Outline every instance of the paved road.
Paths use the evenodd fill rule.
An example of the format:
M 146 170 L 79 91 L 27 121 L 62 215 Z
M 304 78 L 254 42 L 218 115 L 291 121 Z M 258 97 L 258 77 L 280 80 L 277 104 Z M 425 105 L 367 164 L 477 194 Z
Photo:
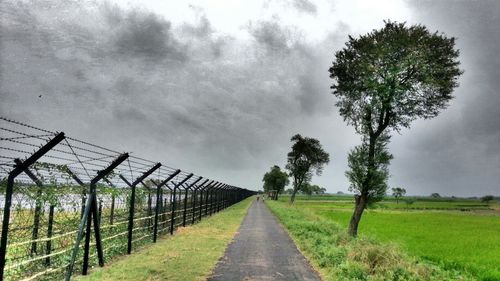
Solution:
M 321 281 L 318 275 L 310 266 L 307 261 L 297 249 L 293 242 L 274 216 L 263 202 L 254 201 L 249 210 L 240 228 L 239 232 L 226 250 L 224 257 L 218 263 L 212 275 L 208 280 L 213 281 L 239 281 L 243 280 L 247 281 L 260 280 L 292 280 Z

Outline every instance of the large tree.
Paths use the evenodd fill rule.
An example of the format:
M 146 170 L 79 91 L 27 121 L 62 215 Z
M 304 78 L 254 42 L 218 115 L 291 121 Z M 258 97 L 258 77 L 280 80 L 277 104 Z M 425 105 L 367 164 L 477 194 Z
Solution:
M 391 157 L 386 148 L 392 131 L 400 132 L 401 128 L 409 128 L 412 121 L 421 118 L 428 119 L 437 116 L 442 109 L 446 108 L 452 97 L 453 89 L 458 86 L 458 78 L 462 72 L 459 68 L 459 52 L 455 47 L 455 39 L 438 32 L 430 32 L 425 26 L 419 25 L 408 26 L 404 23 L 387 22 L 383 28 L 355 38 L 350 35 L 346 46 L 335 54 L 335 60 L 329 71 L 334 82 L 332 86 L 334 96 L 338 99 L 336 105 L 339 109 L 340 114 L 349 125 L 353 125 L 357 133 L 362 136 L 362 144 L 351 151 L 349 157 L 351 163 L 357 163 L 355 172 L 350 165 L 351 173 L 357 173 L 357 182 L 351 184 L 351 188 L 356 194 L 355 206 L 348 232 L 356 237 L 358 225 L 364 210 L 369 203 L 379 200 L 387 188 L 386 180 L 388 176 L 387 166 Z
M 264 182 L 263 186 L 265 194 L 266 193 L 272 190 L 276 192 L 273 199 L 276 200 L 278 199 L 278 194 L 283 192 L 285 187 L 289 184 L 289 181 L 288 174 L 280 169 L 280 167 L 276 165 L 274 165 L 269 172 L 265 173 L 265 174 L 262 181 Z
M 299 134 L 292 136 L 291 141 L 293 142 L 292 149 L 293 150 L 288 153 L 286 169 L 288 169 L 290 174 L 293 178 L 293 191 L 289 202 L 293 204 L 297 191 L 301 190 L 304 184 L 309 183 L 314 172 L 317 175 L 321 175 L 323 166 L 329 162 L 329 154 L 324 151 L 319 141 L 313 138 L 303 137 Z

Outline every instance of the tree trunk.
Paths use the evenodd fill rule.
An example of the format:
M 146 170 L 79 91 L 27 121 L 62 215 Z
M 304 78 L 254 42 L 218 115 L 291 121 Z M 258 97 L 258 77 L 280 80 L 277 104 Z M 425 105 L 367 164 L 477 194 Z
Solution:
M 298 190 L 299 189 L 295 189 L 294 187 L 291 198 L 290 199 L 290 204 L 293 204 L 295 199 L 295 196 Z
M 355 237 L 357 236 L 358 226 L 367 203 L 367 195 L 370 188 L 372 173 L 375 167 L 375 148 L 376 136 L 370 133 L 369 144 L 368 169 L 366 179 L 364 180 L 361 193 L 360 195 L 355 195 L 355 206 L 353 214 L 350 221 L 348 233 L 350 236 Z
M 358 226 L 365 208 L 366 208 L 366 200 L 364 199 L 362 195 L 355 195 L 355 208 L 352 216 L 350 221 L 348 233 L 350 236 L 355 237 L 357 236 L 358 228 Z

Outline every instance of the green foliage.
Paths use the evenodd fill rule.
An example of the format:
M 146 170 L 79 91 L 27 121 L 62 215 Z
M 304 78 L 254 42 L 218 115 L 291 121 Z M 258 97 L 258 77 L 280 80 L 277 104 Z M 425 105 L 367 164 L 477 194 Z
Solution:
M 280 167 L 276 165 L 272 167 L 271 166 L 271 170 L 265 174 L 262 181 L 264 182 L 263 186 L 264 192 L 268 192 L 272 190 L 276 190 L 279 194 L 283 192 L 285 187 L 289 184 L 288 174 L 285 172 L 281 171 Z
M 332 87 L 333 93 L 339 101 L 335 104 L 339 107 L 341 116 L 350 124 L 354 125 L 359 134 L 363 135 L 369 133 L 371 127 L 374 131 L 379 128 L 384 129 L 388 127 L 398 131 L 401 127 L 409 127 L 411 122 L 418 118 L 431 118 L 437 116 L 440 109 L 446 108 L 448 101 L 452 99 L 452 90 L 458 86 L 458 78 L 462 72 L 459 68 L 459 51 L 455 49 L 455 37 L 448 38 L 442 34 L 437 32 L 432 33 L 423 25 L 406 26 L 406 24 L 387 21 L 382 29 L 373 31 L 358 38 L 350 36 L 345 48 L 335 53 L 335 61 L 329 70 L 330 76 L 335 82 Z
M 358 195 L 364 195 L 367 204 L 379 201 L 385 196 L 387 188 L 387 180 L 389 176 L 388 166 L 393 156 L 387 151 L 387 146 L 389 139 L 385 134 L 375 145 L 374 152 L 373 167 L 369 168 L 369 146 L 365 141 L 351 150 L 348 156 L 348 164 L 349 170 L 345 173 L 351 184 L 348 190 Z
M 492 195 L 486 195 L 482 197 L 481 196 L 481 201 L 484 202 L 488 203 L 489 202 L 494 200 L 494 196 Z
M 435 198 L 441 198 L 441 195 L 438 193 L 432 193 L 430 196 L 430 197 Z
M 415 200 L 414 198 L 405 198 L 404 201 L 406 204 L 408 209 L 410 206 L 410 205 L 414 204 Z
M 304 183 L 308 183 L 311 179 L 314 172 L 318 175 L 321 175 L 323 167 L 325 164 L 329 163 L 329 154 L 323 150 L 319 140 L 313 138 L 303 137 L 299 134 L 292 136 L 291 141 L 293 142 L 292 149 L 287 156 L 287 162 L 286 169 L 288 169 L 293 179 L 293 186 L 294 190 L 293 195 L 298 191 L 299 191 Z M 293 196 L 291 200 L 293 203 Z
M 325 194 L 326 190 L 326 189 L 321 187 L 317 185 L 312 185 L 308 183 L 304 183 L 301 188 L 300 191 L 305 194 L 309 195 L 316 194 L 316 195 Z

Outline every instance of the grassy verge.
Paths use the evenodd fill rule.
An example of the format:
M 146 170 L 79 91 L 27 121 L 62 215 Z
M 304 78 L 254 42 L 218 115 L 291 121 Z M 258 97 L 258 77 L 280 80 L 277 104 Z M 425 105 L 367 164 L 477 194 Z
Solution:
M 432 212 L 414 211 L 400 211 L 370 210 L 364 214 L 360 232 L 372 235 L 382 241 L 392 241 L 397 243 L 410 254 L 434 262 L 447 269 L 453 269 L 470 272 L 480 280 L 500 280 L 500 216 L 477 214 L 469 212 L 437 211 Z M 318 215 L 336 222 L 346 228 L 352 214 L 351 210 L 319 210 L 314 212 Z
M 235 235 L 253 199 L 251 197 L 195 225 L 179 229 L 174 236 L 167 236 L 161 239 L 155 244 L 146 246 L 130 256 L 119 258 L 104 268 L 99 268 L 86 277 L 81 276 L 76 280 L 118 280 L 122 281 L 129 280 L 205 280 L 224 252 L 227 245 Z
M 266 202 L 272 211 L 287 229 L 299 248 L 309 259 L 325 280 L 473 280 L 473 278 L 465 273 L 454 270 L 445 270 L 436 265 L 413 258 L 407 255 L 395 245 L 390 243 L 382 243 L 377 240 L 362 236 L 355 239 L 348 237 L 344 228 L 331 220 L 324 218 L 305 208 L 299 208 L 295 206 L 290 206 L 284 202 L 267 200 Z

